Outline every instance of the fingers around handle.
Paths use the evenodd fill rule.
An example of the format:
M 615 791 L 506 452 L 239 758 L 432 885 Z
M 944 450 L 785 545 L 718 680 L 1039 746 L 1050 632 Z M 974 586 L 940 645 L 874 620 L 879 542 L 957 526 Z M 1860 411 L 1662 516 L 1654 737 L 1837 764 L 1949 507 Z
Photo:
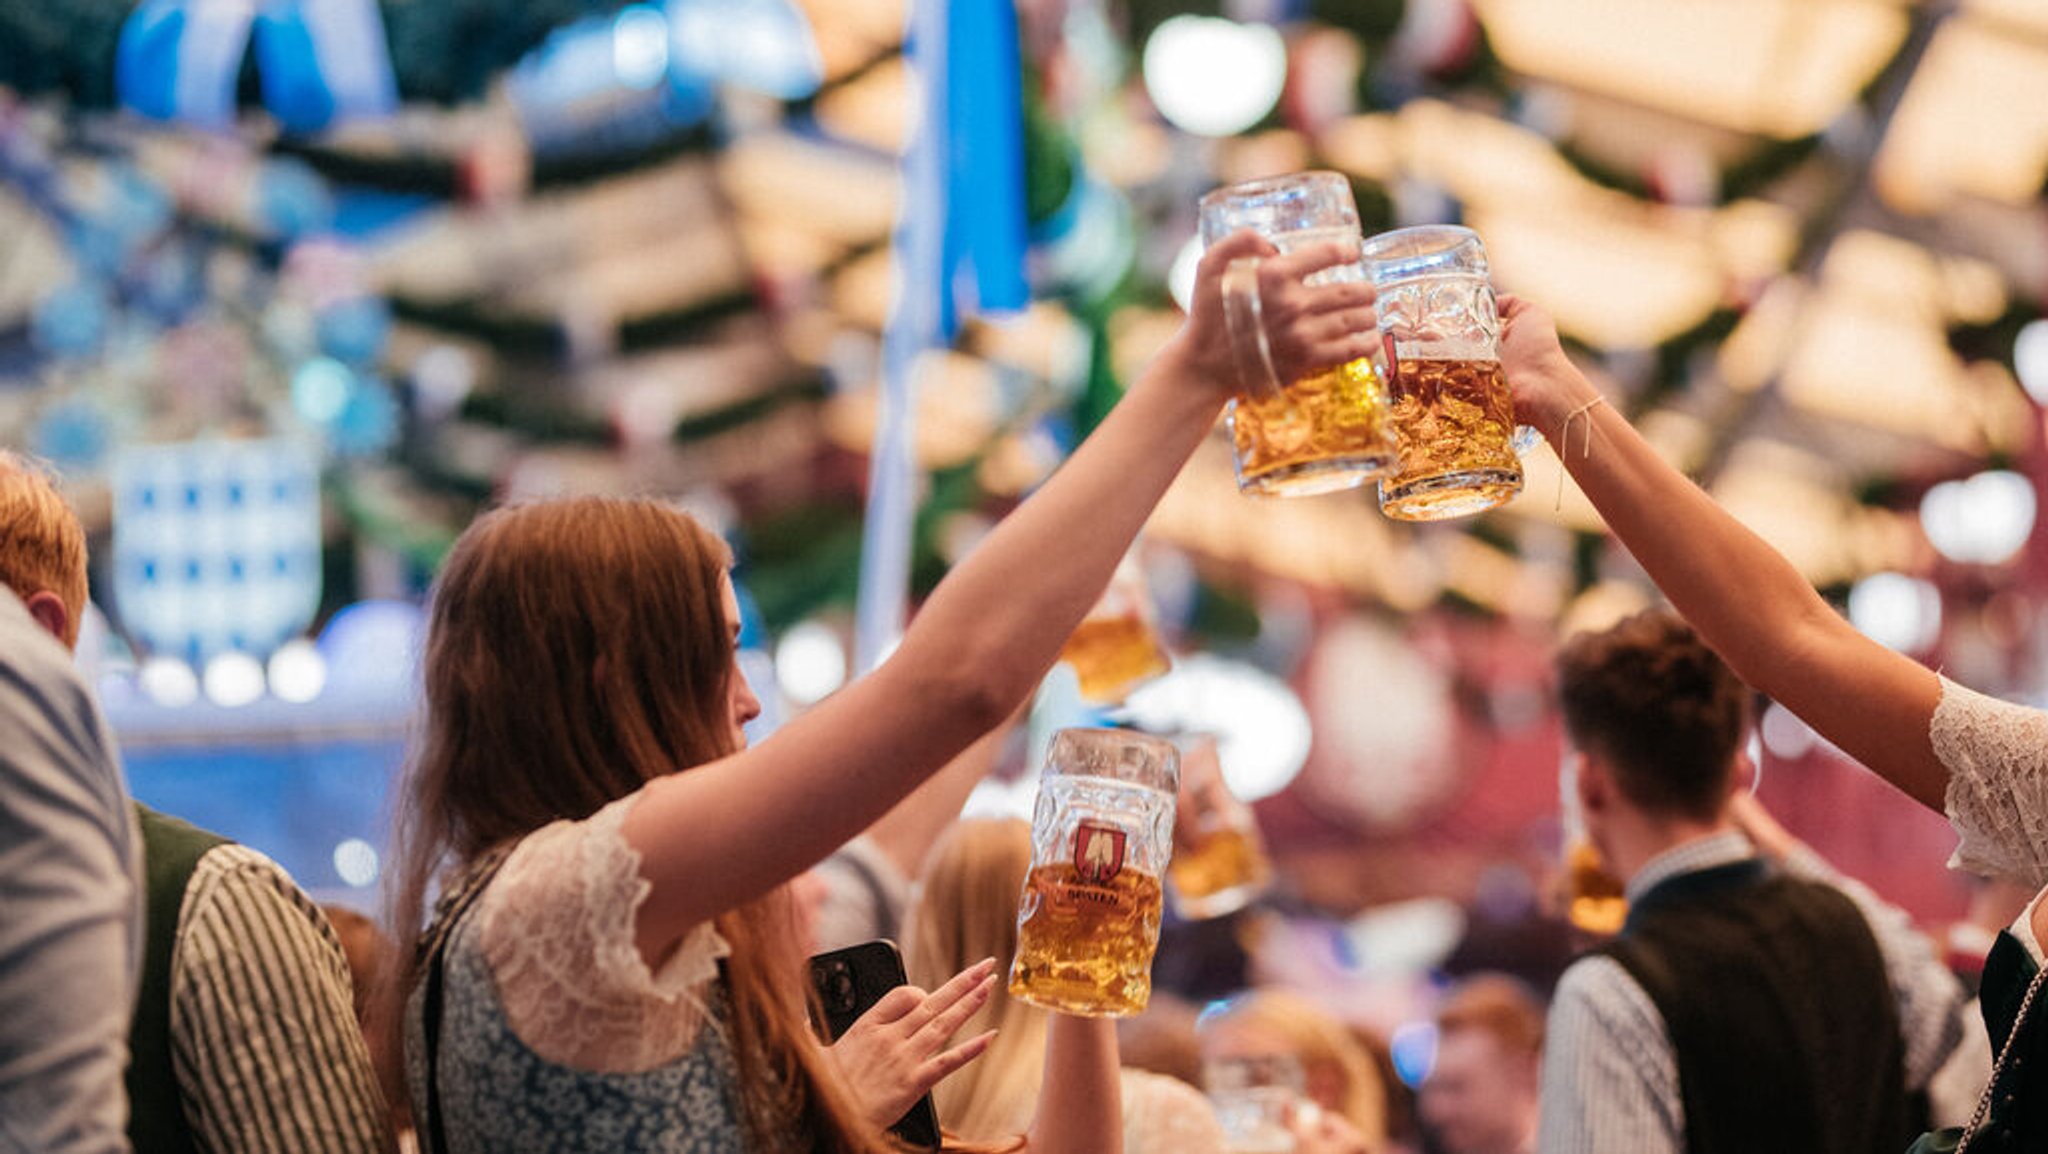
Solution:
M 1225 269 L 1220 284 L 1233 359 L 1241 392 L 1254 399 L 1266 399 L 1279 395 L 1283 385 L 1275 366 L 1264 314 L 1262 281 L 1260 265 L 1265 258 L 1250 256 L 1232 260 Z
M 1354 238 L 1349 240 L 1320 242 L 1304 245 L 1272 259 L 1272 271 L 1274 275 L 1296 281 L 1304 280 L 1313 274 L 1328 269 L 1357 262 L 1360 257 L 1360 239 Z

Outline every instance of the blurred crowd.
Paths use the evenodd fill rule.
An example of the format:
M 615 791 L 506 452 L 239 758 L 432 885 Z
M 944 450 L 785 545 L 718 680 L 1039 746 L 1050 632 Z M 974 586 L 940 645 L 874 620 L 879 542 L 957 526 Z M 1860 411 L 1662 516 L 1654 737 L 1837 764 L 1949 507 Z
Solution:
M 2035 1150 L 2048 1136 L 2048 1095 L 2030 1089 L 2048 1033 L 2037 1013 L 2043 916 L 2028 898 L 2048 877 L 2048 715 L 1975 695 L 1855 634 L 1784 561 L 1665 464 L 1572 366 L 1540 309 L 1506 300 L 1501 356 L 1518 418 L 1542 432 L 1672 604 L 1561 644 L 1555 678 L 1575 772 L 1567 804 L 1627 911 L 1556 979 L 1474 972 L 1423 987 L 1397 1017 L 1428 1023 L 1397 1038 L 1344 1015 L 1345 990 L 1289 987 L 1259 965 L 1259 904 L 1163 946 L 1156 990 L 1120 991 L 1144 1010 L 1118 1018 L 1048 1008 L 1015 961 L 1059 814 L 1042 794 L 1037 821 L 960 818 L 967 794 L 1014 752 L 1021 713 L 1175 475 L 1242 384 L 1221 284 L 1232 272 L 1265 278 L 1260 343 L 1267 371 L 1287 381 L 1376 352 L 1370 286 L 1311 279 L 1356 254 L 1339 243 L 1279 252 L 1247 232 L 1211 244 L 1182 330 L 1062 469 L 952 571 L 879 667 L 753 746 L 743 728 L 761 709 L 733 658 L 740 617 L 721 540 L 661 501 L 587 498 L 509 506 L 484 515 L 456 542 L 431 595 L 421 726 L 398 804 L 392 907 L 379 920 L 317 906 L 263 855 L 127 800 L 115 746 L 69 656 L 85 606 L 84 535 L 45 475 L 17 458 L 0 463 L 0 972 L 0 1139 L 21 1150 L 894 1150 L 1354 1154 L 1948 1149 L 1959 1140 Z M 1983 891 L 1980 933 L 1949 948 L 1794 840 L 1743 788 L 1742 750 L 1760 691 L 1958 826 L 1960 864 L 2006 881 Z M 1139 853 L 1143 830 L 1062 851 L 1104 884 Z M 1162 913 L 1155 892 L 1115 916 L 1138 927 L 1144 973 Z M 1204 806 L 1191 750 L 1181 811 Z

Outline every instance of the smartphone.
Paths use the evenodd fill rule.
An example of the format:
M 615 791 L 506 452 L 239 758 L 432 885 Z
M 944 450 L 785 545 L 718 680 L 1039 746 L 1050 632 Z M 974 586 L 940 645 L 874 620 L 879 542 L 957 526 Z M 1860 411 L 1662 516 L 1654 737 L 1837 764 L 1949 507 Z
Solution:
M 863 1014 L 891 990 L 908 982 L 898 946 L 884 938 L 813 956 L 810 960 L 812 981 L 821 1007 L 828 1040 L 835 1041 Z M 933 1101 L 928 1093 L 889 1129 L 897 1137 L 921 1150 L 938 1151 L 941 1145 L 941 1134 Z

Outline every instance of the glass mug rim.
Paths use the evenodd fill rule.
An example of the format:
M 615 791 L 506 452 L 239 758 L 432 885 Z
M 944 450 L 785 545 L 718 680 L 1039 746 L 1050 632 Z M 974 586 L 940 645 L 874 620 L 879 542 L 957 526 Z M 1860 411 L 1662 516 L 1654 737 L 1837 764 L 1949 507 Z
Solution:
M 1348 193 L 1352 190 L 1350 180 L 1342 172 L 1326 169 L 1311 169 L 1257 178 L 1220 186 L 1201 196 L 1197 203 L 1199 210 L 1205 211 L 1237 199 L 1300 187 L 1334 184 Z
M 1258 212 L 1260 198 L 1291 193 L 1323 200 L 1314 215 L 1331 218 L 1312 227 L 1348 227 L 1357 231 L 1360 223 L 1350 178 L 1335 170 L 1308 170 L 1253 179 L 1221 186 L 1201 196 L 1197 201 L 1198 233 L 1205 249 L 1235 231 L 1249 229 L 1269 239 L 1299 229 L 1263 227 L 1255 222 L 1235 219 L 1241 214 Z
M 1047 749 L 1040 775 L 1048 777 L 1101 779 L 1150 790 L 1177 798 L 1180 780 L 1178 748 L 1170 740 L 1133 730 L 1108 727 L 1064 727 L 1054 732 Z M 1110 745 L 1143 750 L 1151 754 L 1138 765 L 1121 758 L 1106 767 L 1088 758 L 1063 759 L 1060 754 L 1065 747 L 1098 748 Z
M 1407 227 L 1379 233 L 1365 239 L 1361 247 L 1360 260 L 1373 283 L 1380 285 L 1428 276 L 1452 276 L 1485 277 L 1488 272 L 1488 260 L 1483 241 L 1476 231 L 1461 225 L 1437 224 Z

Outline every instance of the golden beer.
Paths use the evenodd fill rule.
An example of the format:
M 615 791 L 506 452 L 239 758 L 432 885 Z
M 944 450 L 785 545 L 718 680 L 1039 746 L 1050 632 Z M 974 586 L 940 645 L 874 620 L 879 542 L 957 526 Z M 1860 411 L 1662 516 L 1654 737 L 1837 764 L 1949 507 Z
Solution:
M 1072 667 L 1077 675 L 1081 695 L 1087 701 L 1098 704 L 1120 702 L 1138 685 L 1168 671 L 1170 660 L 1152 627 L 1135 608 L 1120 615 L 1085 619 L 1064 645 L 1058 659 Z
M 1239 896 L 1248 897 L 1265 886 L 1271 877 L 1271 866 L 1254 833 L 1235 828 L 1222 828 L 1207 833 L 1191 845 L 1177 848 L 1169 867 L 1169 877 L 1174 887 L 1178 907 L 1192 917 L 1213 916 L 1209 911 L 1220 904 L 1229 907 L 1213 909 L 1216 914 L 1243 906 Z
M 1103 879 L 1100 869 L 1087 874 L 1073 862 L 1036 866 L 1028 874 L 1019 913 L 1018 945 L 1008 988 L 1010 995 L 1045 1008 L 1085 1017 L 1124 1016 L 1142 1011 L 1149 1001 L 1151 960 L 1156 949 L 1161 917 L 1162 887 L 1158 877 L 1124 866 Z
M 1579 929 L 1597 935 L 1611 935 L 1619 932 L 1625 920 L 1628 908 L 1622 884 L 1608 873 L 1598 851 L 1591 843 L 1580 840 L 1572 843 L 1566 854 L 1566 912 L 1568 920 Z
M 1435 521 L 1471 515 L 1507 502 L 1522 488 L 1522 471 L 1512 444 L 1515 428 L 1511 395 L 1498 360 L 1421 359 L 1397 358 L 1391 394 L 1393 427 L 1398 444 L 1398 460 L 1393 472 L 1381 480 L 1381 509 L 1388 517 L 1410 521 Z
M 1279 396 L 1261 400 L 1241 396 L 1234 401 L 1229 419 L 1241 491 L 1259 495 L 1304 496 L 1353 488 L 1385 470 L 1393 458 L 1393 442 L 1388 422 L 1387 389 L 1370 361 L 1361 359 L 1291 383 Z
M 1232 404 L 1230 422 L 1239 488 L 1243 493 L 1265 496 L 1306 496 L 1356 487 L 1384 473 L 1394 460 L 1394 444 L 1387 424 L 1385 383 L 1369 360 L 1363 359 L 1285 383 L 1278 396 L 1256 398 L 1241 394 Z M 1200 202 L 1200 232 L 1206 247 L 1243 228 L 1254 231 L 1285 253 L 1328 241 L 1355 246 L 1360 242 L 1359 219 L 1349 177 L 1341 173 L 1319 170 L 1250 181 L 1211 191 Z M 1264 337 L 1254 358 L 1240 333 L 1232 333 L 1242 375 L 1258 376 L 1247 364 L 1264 364 L 1264 380 L 1245 379 L 1246 389 L 1281 386 Z M 1309 285 L 1364 281 L 1367 271 L 1358 263 L 1326 267 L 1308 278 Z M 1249 296 L 1251 320 L 1261 314 L 1257 288 L 1247 293 L 1227 295 L 1225 303 Z

